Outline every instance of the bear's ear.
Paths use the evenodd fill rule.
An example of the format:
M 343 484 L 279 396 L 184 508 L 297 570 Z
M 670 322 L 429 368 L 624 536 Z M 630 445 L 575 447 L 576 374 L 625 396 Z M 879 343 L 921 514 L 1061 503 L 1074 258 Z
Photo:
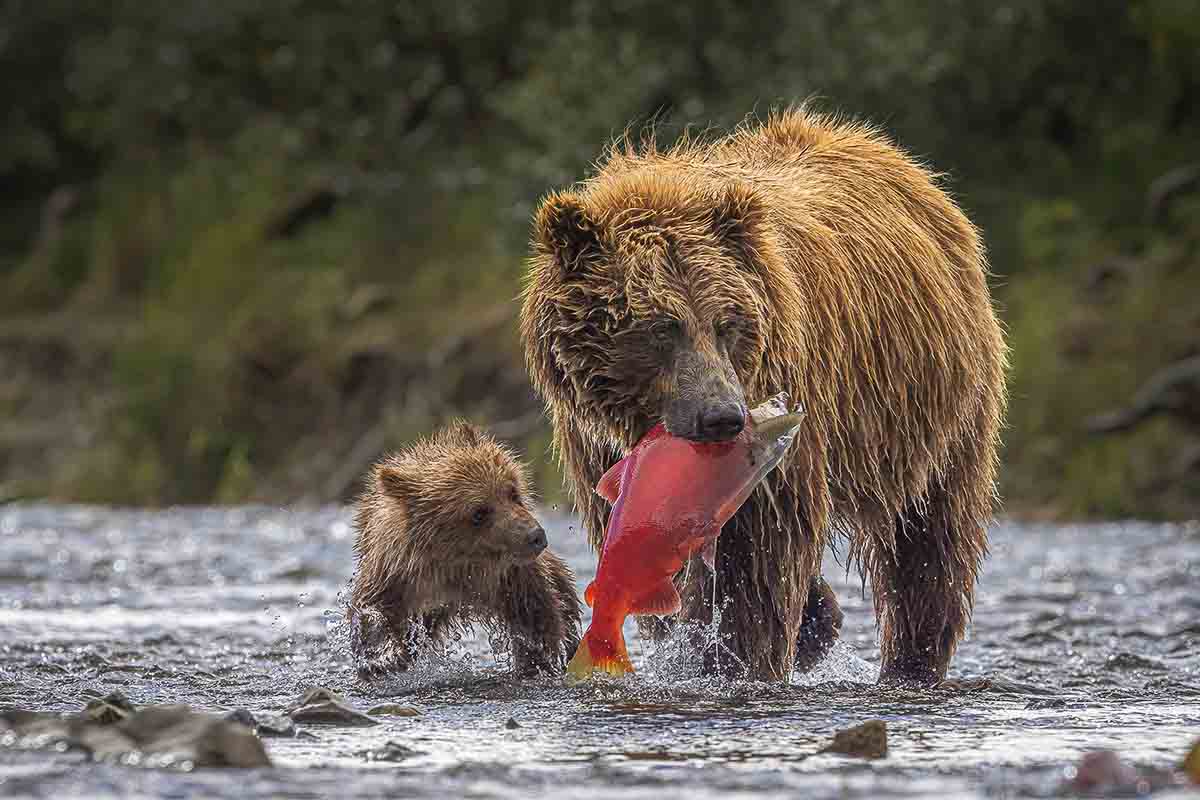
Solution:
M 472 423 L 462 418 L 456 418 L 445 428 L 445 439 L 450 443 L 465 446 L 478 446 L 483 443 L 484 433 Z
M 383 494 L 407 504 L 411 495 L 412 488 L 408 476 L 395 466 L 385 465 L 378 469 L 376 477 L 379 491 Z
M 727 186 L 720 192 L 714 203 L 711 220 L 713 230 L 718 239 L 728 244 L 748 257 L 752 256 L 760 239 L 760 234 L 766 220 L 766 204 L 751 185 L 740 183 L 735 183 Z
M 538 211 L 535 222 L 536 245 L 540 252 L 552 256 L 565 276 L 577 273 L 588 258 L 600 250 L 599 229 L 586 210 L 580 197 L 572 192 L 556 192 L 545 198 Z

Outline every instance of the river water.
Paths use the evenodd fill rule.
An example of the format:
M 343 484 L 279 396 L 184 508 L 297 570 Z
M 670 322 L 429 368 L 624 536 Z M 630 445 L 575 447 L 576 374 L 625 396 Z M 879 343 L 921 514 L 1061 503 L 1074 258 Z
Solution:
M 0 706 L 75 711 L 90 697 L 119 690 L 135 703 L 186 703 L 205 710 L 279 711 L 309 686 L 330 686 L 362 710 L 387 699 L 418 707 L 424 714 L 365 728 L 307 727 L 316 738 L 265 739 L 273 769 L 178 772 L 90 763 L 81 754 L 0 748 L 0 797 L 499 797 L 917 797 L 1053 797 L 1083 752 L 1108 747 L 1147 770 L 1175 767 L 1200 733 L 1200 526 L 1129 523 L 1068 526 L 996 524 L 969 638 L 961 645 L 947 685 L 931 692 L 876 689 L 877 654 L 869 588 L 827 557 L 826 571 L 847 614 L 842 643 L 816 671 L 782 686 L 696 678 L 677 654 L 656 653 L 628 627 L 636 677 L 571 688 L 558 679 L 510 680 L 483 634 L 461 640 L 448 653 L 383 686 L 357 684 L 346 652 L 341 603 L 353 567 L 350 513 L 342 508 L 286 510 L 257 507 L 123 511 L 83 507 L 12 505 L 0 508 Z M 836 731 L 869 719 L 883 719 L 889 730 L 890 756 L 873 762 L 817 753 Z M 551 545 L 571 562 L 582 588 L 594 573 L 594 560 L 573 520 L 546 510 Z M 390 740 L 415 751 L 397 764 L 366 755 Z M 1189 796 L 1181 787 L 1155 789 L 1154 797 Z

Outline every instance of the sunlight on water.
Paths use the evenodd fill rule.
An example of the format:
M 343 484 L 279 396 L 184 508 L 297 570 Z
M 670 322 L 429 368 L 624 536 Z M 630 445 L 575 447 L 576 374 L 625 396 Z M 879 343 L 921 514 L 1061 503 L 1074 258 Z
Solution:
M 280 712 L 307 687 L 327 686 L 363 712 L 384 701 L 413 706 L 420 716 L 382 718 L 374 728 L 307 727 L 311 737 L 265 740 L 278 769 L 255 774 L 253 794 L 302 796 L 551 796 L 658 797 L 664 793 L 694 796 L 1048 796 L 1083 752 L 1109 747 L 1146 769 L 1173 766 L 1200 731 L 1200 532 L 1180 525 L 997 526 L 969 638 L 960 647 L 947 685 L 931 692 L 877 688 L 878 658 L 870 595 L 837 567 L 826 571 L 847 616 L 842 640 L 814 670 L 777 685 L 704 677 L 701 652 L 719 645 L 720 602 L 713 624 L 678 630 L 660 643 L 641 638 L 632 619 L 625 628 L 637 674 L 570 687 L 557 677 L 518 682 L 508 672 L 507 644 L 477 628 L 420 658 L 412 670 L 369 685 L 359 682 L 350 659 L 344 600 L 353 563 L 347 510 L 185 509 L 140 513 L 70 507 L 8 506 L 0 510 L 0 631 L 0 705 L 62 711 L 78 709 L 87 699 L 119 689 L 137 704 L 182 702 L 213 711 Z M 215 770 L 184 774 L 82 763 L 82 754 L 36 752 L 0 745 L 0 795 L 33 797 L 159 795 L 246 796 L 246 778 Z M 890 756 L 874 763 L 818 753 L 835 731 L 871 719 L 885 720 Z M 576 569 L 580 590 L 594 574 L 594 557 L 566 517 L 548 523 L 552 545 Z

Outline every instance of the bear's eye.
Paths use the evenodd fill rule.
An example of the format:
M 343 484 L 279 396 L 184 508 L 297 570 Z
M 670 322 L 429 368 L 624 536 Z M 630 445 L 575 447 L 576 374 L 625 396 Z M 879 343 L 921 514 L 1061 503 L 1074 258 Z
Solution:
M 651 328 L 651 334 L 657 343 L 662 344 L 671 344 L 678 336 L 681 329 L 680 322 L 673 320 L 664 320 L 655 323 Z
M 714 325 L 714 331 L 718 339 L 722 339 L 726 340 L 735 338 L 741 334 L 743 327 L 742 319 L 735 317 L 729 317 L 717 321 Z
M 510 499 L 513 503 L 521 503 L 520 493 L 516 488 L 512 488 L 509 495 Z
M 491 514 L 491 508 L 487 506 L 480 506 L 473 510 L 471 517 L 471 522 L 475 527 L 479 527 L 488 519 Z

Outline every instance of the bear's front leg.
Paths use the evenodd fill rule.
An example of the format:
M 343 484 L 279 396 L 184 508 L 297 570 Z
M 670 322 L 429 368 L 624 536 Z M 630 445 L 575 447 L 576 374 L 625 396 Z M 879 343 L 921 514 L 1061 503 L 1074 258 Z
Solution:
M 407 670 L 411 664 L 412 654 L 407 642 L 411 632 L 411 621 L 405 616 L 389 615 L 379 607 L 370 605 L 352 608 L 349 615 L 350 629 L 350 648 L 358 675 L 361 680 L 371 680 L 391 672 Z
M 941 681 L 968 623 L 973 602 L 975 578 L 985 551 L 985 531 L 979 526 L 956 529 L 949 498 L 943 490 L 931 492 L 924 502 L 912 504 L 896 521 L 890 553 L 878 542 L 870 560 L 872 585 L 880 630 L 881 662 L 880 682 L 930 686 Z
M 372 680 L 392 672 L 408 671 L 422 647 L 435 646 L 443 641 L 453 617 L 448 610 L 438 609 L 419 615 L 414 614 L 403 608 L 371 605 L 353 608 L 350 615 L 350 644 L 358 675 L 361 680 Z
M 814 667 L 831 649 L 839 637 L 844 617 L 832 588 L 822 576 L 816 576 L 811 579 L 808 597 L 804 610 L 800 633 L 797 640 L 795 659 L 795 669 L 806 672 Z
M 561 573 L 553 570 L 548 574 L 539 570 L 537 563 L 514 568 L 507 576 L 498 615 L 507 628 L 511 643 L 514 672 L 524 678 L 539 674 L 556 675 L 564 671 L 566 661 L 578 646 L 580 610 L 574 586 L 566 579 L 565 564 Z M 553 555 L 543 554 L 542 559 L 557 559 Z
M 715 574 L 717 602 L 720 616 L 719 644 L 709 643 L 704 652 L 705 673 L 762 680 L 785 680 L 795 664 L 796 648 L 813 577 L 818 571 L 811 537 L 790 529 L 785 521 L 777 521 L 771 508 L 761 506 L 761 495 L 755 494 L 723 528 L 718 542 Z M 710 625 L 713 618 L 713 574 L 705 569 L 693 570 L 685 590 L 682 619 Z M 780 487 L 775 488 L 777 495 L 785 494 Z

